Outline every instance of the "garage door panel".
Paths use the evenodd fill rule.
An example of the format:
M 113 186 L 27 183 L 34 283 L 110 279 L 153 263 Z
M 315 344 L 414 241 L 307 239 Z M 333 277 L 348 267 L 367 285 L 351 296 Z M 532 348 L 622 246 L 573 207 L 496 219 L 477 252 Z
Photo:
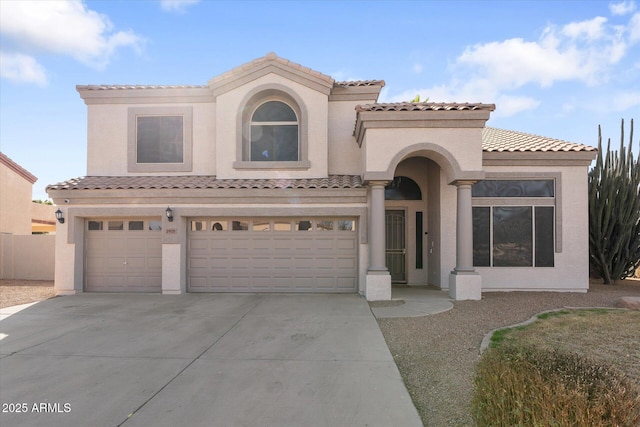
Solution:
M 117 230 L 91 230 L 85 229 L 85 265 L 84 290 L 94 292 L 157 292 L 161 290 L 162 253 L 161 236 L 158 231 L 145 229 L 146 230 L 129 230 L 127 225 L 129 221 L 141 222 L 139 219 L 131 219 L 117 220 L 123 223 L 122 228 Z
M 342 257 L 337 259 L 337 268 L 340 269 L 355 269 L 356 267 L 356 259 L 353 257 Z
M 189 248 L 191 251 L 200 250 L 207 250 L 209 241 L 207 239 L 199 238 L 195 238 L 195 237 L 189 240 Z
M 159 271 L 161 271 L 162 267 L 162 260 L 161 256 L 159 257 L 153 257 L 147 258 L 146 263 L 147 268 L 152 269 Z
M 340 250 L 350 251 L 354 251 L 356 246 L 356 242 L 355 239 L 342 239 L 340 238 L 336 240 L 336 248 Z
M 350 231 L 324 230 L 318 231 L 314 226 L 311 230 L 299 231 L 275 231 L 275 227 L 272 223 L 268 231 L 243 230 L 226 230 L 222 232 L 200 231 L 188 231 L 189 250 L 188 273 L 188 289 L 197 292 L 203 291 L 258 292 L 311 292 L 315 291 L 328 292 L 355 292 L 357 279 L 356 233 Z M 263 219 L 252 219 L 253 223 L 268 223 Z M 291 223 L 297 219 L 290 219 L 283 222 Z M 209 276 L 208 282 L 203 279 L 204 275 Z

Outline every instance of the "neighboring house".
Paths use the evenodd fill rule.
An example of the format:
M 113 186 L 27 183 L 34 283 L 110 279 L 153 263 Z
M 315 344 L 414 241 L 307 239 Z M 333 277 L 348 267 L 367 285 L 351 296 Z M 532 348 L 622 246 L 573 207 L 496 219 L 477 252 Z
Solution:
M 88 107 L 88 176 L 49 186 L 47 192 L 62 209 L 66 221 L 57 228 L 56 289 L 60 295 L 84 291 L 215 292 L 360 292 L 370 300 L 390 299 L 392 282 L 447 288 L 455 299 L 479 299 L 482 291 L 519 290 L 587 291 L 588 284 L 587 168 L 597 151 L 591 147 L 523 133 L 484 127 L 495 105 L 475 103 L 376 103 L 384 81 L 335 81 L 329 76 L 270 54 L 220 75 L 202 86 L 77 86 L 78 91 Z
M 0 279 L 52 280 L 54 276 L 54 236 L 33 236 L 32 232 L 55 232 L 55 206 L 32 203 L 32 186 L 38 180 L 35 176 L 2 153 L 0 153 Z
M 20 235 L 28 235 L 34 232 L 55 232 L 55 206 L 42 204 L 32 202 L 32 186 L 38 180 L 35 176 L 0 151 L 0 233 Z

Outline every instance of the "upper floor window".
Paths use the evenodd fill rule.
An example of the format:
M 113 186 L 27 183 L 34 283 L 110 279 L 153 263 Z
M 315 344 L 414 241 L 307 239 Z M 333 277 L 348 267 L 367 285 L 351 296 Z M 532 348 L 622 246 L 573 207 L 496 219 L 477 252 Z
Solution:
M 128 168 L 130 172 L 151 172 L 192 171 L 192 107 L 140 107 L 129 109 L 128 142 Z
M 182 116 L 139 116 L 137 119 L 137 136 L 136 141 L 137 163 L 183 163 L 184 133 L 184 124 Z
M 269 101 L 260 105 L 252 115 L 250 127 L 251 137 L 251 161 L 299 161 L 299 143 L 298 120 L 292 108 L 280 101 Z
M 308 158 L 308 135 L 309 120 L 307 108 L 303 99 L 294 91 L 287 87 L 277 84 L 267 84 L 251 91 L 240 104 L 237 119 L 237 133 L 236 160 L 232 166 L 237 169 L 254 170 L 305 170 L 310 168 L 310 162 Z

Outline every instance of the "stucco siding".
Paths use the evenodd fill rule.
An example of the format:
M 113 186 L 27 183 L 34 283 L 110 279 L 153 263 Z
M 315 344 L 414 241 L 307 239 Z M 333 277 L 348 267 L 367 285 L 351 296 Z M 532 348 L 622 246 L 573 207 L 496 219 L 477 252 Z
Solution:
M 324 177 L 328 175 L 327 163 L 328 159 L 328 96 L 301 84 L 297 83 L 275 74 L 268 74 L 239 87 L 222 94 L 217 98 L 216 135 L 216 174 L 218 178 L 227 179 L 236 179 L 303 178 Z M 242 129 L 238 125 L 238 117 L 243 114 L 244 103 L 248 102 L 253 95 L 259 94 L 261 90 L 287 90 L 300 99 L 303 104 L 301 108 L 307 109 L 307 123 L 300 123 L 307 128 L 307 144 L 309 168 L 301 170 L 282 168 L 276 170 L 268 169 L 268 162 L 256 162 L 266 169 L 245 169 L 234 167 L 235 162 L 242 160 L 241 147 L 238 143 Z
M 397 155 L 405 149 L 417 148 L 417 152 L 411 150 L 406 156 L 424 155 L 433 159 L 446 171 L 449 180 L 455 179 L 454 170 L 449 170 L 449 165 L 436 150 L 441 149 L 445 152 L 449 153 L 459 170 L 466 171 L 480 171 L 482 167 L 482 134 L 480 128 L 459 128 L 453 129 L 431 128 L 421 128 L 399 129 L 368 129 L 366 133 L 366 148 L 365 152 L 366 170 L 370 172 L 387 172 L 392 166 L 391 162 L 396 159 Z M 418 149 L 420 144 L 424 144 L 425 150 Z M 428 151 L 431 146 L 434 151 Z
M 556 239 L 561 238 L 561 251 L 555 253 L 554 267 L 481 267 L 477 268 L 483 278 L 483 291 L 514 290 L 587 291 L 589 269 L 587 166 L 567 167 L 550 167 L 493 166 L 486 167 L 487 173 L 505 173 L 522 175 L 546 173 L 550 175 L 559 174 L 561 186 L 556 189 L 556 215 L 560 215 L 561 230 L 556 230 Z
M 128 155 L 129 145 L 129 108 L 149 108 L 150 104 L 93 104 L 88 107 L 87 175 L 128 175 L 141 173 L 129 171 Z M 183 103 L 179 104 L 153 104 L 152 107 L 191 107 L 193 112 L 192 136 L 193 152 L 192 171 L 182 172 L 178 174 L 207 175 L 215 175 L 215 118 L 216 112 L 215 103 Z M 151 173 L 142 173 L 152 175 L 171 175 L 177 173 L 159 171 Z
M 363 172 L 361 166 L 360 157 L 362 153 L 353 135 L 355 120 L 355 106 L 358 102 L 349 102 L 345 101 L 339 102 L 329 102 L 328 158 L 328 174 L 360 174 Z
M 31 199 L 32 195 L 32 184 L 21 176 L 16 173 L 0 162 L 0 233 L 25 234 L 31 234 L 31 222 L 30 211 L 32 203 Z

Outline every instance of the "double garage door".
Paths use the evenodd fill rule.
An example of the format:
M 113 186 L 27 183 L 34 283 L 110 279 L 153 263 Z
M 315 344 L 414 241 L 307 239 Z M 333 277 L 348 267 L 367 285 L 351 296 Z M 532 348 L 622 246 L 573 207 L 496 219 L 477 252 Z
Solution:
M 193 218 L 188 221 L 187 246 L 187 260 L 188 292 L 357 292 L 357 236 L 355 219 L 349 218 Z M 85 247 L 84 290 L 92 292 L 160 292 L 162 284 L 162 235 L 160 219 L 94 219 L 85 221 Z
M 193 292 L 355 292 L 357 288 L 357 244 L 356 221 L 350 218 L 254 218 L 244 219 L 222 218 L 194 218 L 189 221 L 188 242 L 188 291 Z

